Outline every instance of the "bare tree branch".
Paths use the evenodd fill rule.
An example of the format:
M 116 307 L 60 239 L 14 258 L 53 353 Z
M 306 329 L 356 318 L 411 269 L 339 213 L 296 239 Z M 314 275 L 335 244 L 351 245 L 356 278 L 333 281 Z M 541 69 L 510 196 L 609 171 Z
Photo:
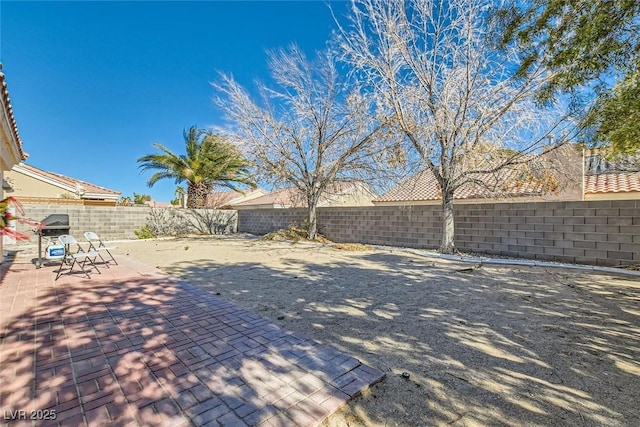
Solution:
M 425 168 L 431 171 L 439 184 L 442 196 L 444 225 L 441 246 L 442 252 L 454 252 L 453 199 L 456 191 L 468 185 L 479 185 L 487 175 L 534 161 L 545 152 L 550 136 L 560 145 L 573 133 L 573 124 L 560 101 L 541 108 L 536 101 L 535 93 L 552 79 L 554 74 L 540 63 L 531 64 L 531 73 L 524 78 L 517 74 L 522 54 L 510 46 L 498 50 L 494 41 L 499 35 L 495 31 L 490 12 L 495 3 L 489 0 L 351 0 L 351 13 L 346 24 L 338 23 L 338 43 L 343 53 L 343 58 L 354 67 L 353 73 L 376 94 L 377 115 L 391 118 L 398 134 L 406 141 Z
M 387 124 L 375 118 L 374 98 L 367 94 L 352 76 L 344 76 L 337 70 L 336 51 L 328 47 L 311 62 L 297 46 L 269 53 L 269 65 L 275 85 L 269 87 L 261 83 L 257 86 L 262 97 L 259 105 L 232 77 L 222 75 L 220 81 L 214 84 L 217 94 L 214 102 L 225 112 L 229 127 L 220 131 L 240 144 L 266 180 L 278 185 L 286 182 L 300 190 L 308 206 L 309 238 L 316 238 L 316 208 L 321 196 L 334 182 L 365 179 L 381 172 L 380 164 L 388 160 L 381 132 Z

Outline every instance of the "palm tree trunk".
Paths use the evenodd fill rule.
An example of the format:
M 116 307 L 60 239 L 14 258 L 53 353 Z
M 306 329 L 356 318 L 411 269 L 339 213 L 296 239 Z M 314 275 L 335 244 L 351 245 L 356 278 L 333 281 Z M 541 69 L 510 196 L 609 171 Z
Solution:
M 212 190 L 213 185 L 205 182 L 198 183 L 189 183 L 187 190 L 187 208 L 193 209 L 194 208 L 202 208 L 206 207 L 207 196 Z

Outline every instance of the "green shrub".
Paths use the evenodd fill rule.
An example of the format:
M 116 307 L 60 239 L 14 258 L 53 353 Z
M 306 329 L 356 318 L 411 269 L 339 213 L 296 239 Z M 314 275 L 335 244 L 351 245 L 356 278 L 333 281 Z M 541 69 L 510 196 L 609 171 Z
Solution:
M 157 235 L 152 232 L 148 226 L 145 225 L 140 228 L 140 230 L 135 230 L 134 233 L 138 239 L 148 239 L 157 237 Z

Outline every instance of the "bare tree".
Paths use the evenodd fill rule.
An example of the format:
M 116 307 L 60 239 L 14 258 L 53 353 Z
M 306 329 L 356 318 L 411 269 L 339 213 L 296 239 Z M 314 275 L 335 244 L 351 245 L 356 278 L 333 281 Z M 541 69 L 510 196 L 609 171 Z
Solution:
M 517 75 L 521 55 L 514 47 L 497 48 L 493 40 L 498 38 L 491 20 L 491 0 L 352 0 L 348 22 L 339 28 L 338 39 L 345 58 L 355 69 L 354 73 L 377 94 L 377 115 L 392 118 L 397 131 L 408 152 L 434 174 L 440 187 L 443 210 L 443 232 L 440 250 L 445 253 L 454 253 L 454 193 L 466 185 L 483 185 L 487 175 L 516 165 L 520 168 L 549 149 L 549 142 L 552 136 L 558 145 L 568 138 L 571 127 L 568 114 L 556 104 L 541 106 L 536 104 L 534 95 L 552 75 L 539 63 L 531 64 L 531 74 L 524 76 Z
M 213 83 L 218 93 L 214 101 L 226 114 L 231 126 L 222 132 L 245 148 L 246 153 L 266 180 L 275 184 L 294 186 L 304 197 L 308 211 L 308 239 L 315 239 L 317 235 L 316 209 L 321 196 L 337 182 L 365 177 L 378 169 L 374 161 L 381 159 L 381 139 L 377 137 L 383 125 L 371 116 L 372 108 L 369 98 L 360 89 L 338 66 L 335 52 L 329 48 L 317 54 L 315 61 L 310 61 L 297 46 L 269 53 L 269 65 L 275 88 L 258 82 L 261 103 L 254 101 L 247 91 L 230 76 L 222 75 L 219 83 Z

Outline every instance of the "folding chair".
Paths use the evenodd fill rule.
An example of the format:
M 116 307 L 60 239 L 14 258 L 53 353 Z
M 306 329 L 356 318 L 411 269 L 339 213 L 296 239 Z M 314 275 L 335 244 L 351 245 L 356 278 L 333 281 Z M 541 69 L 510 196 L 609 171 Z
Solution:
M 87 278 L 91 278 L 85 268 L 85 265 L 88 261 L 99 274 L 101 273 L 93 261 L 99 254 L 97 251 L 84 251 L 80 245 L 74 237 L 70 235 L 58 235 L 58 240 L 65 248 L 65 254 L 61 261 L 61 264 L 55 279 L 56 281 L 62 274 L 64 263 L 71 264 L 69 271 L 65 274 L 71 274 L 76 263 L 87 277 Z M 77 251 L 74 253 L 71 252 L 71 245 L 77 245 Z
M 93 251 L 97 252 L 103 263 L 108 267 L 108 262 L 102 257 L 101 252 L 104 251 L 108 254 L 116 265 L 119 265 L 109 250 L 115 250 L 116 248 L 115 246 L 107 247 L 100 238 L 95 232 L 84 232 L 85 239 L 89 242 L 89 251 Z

